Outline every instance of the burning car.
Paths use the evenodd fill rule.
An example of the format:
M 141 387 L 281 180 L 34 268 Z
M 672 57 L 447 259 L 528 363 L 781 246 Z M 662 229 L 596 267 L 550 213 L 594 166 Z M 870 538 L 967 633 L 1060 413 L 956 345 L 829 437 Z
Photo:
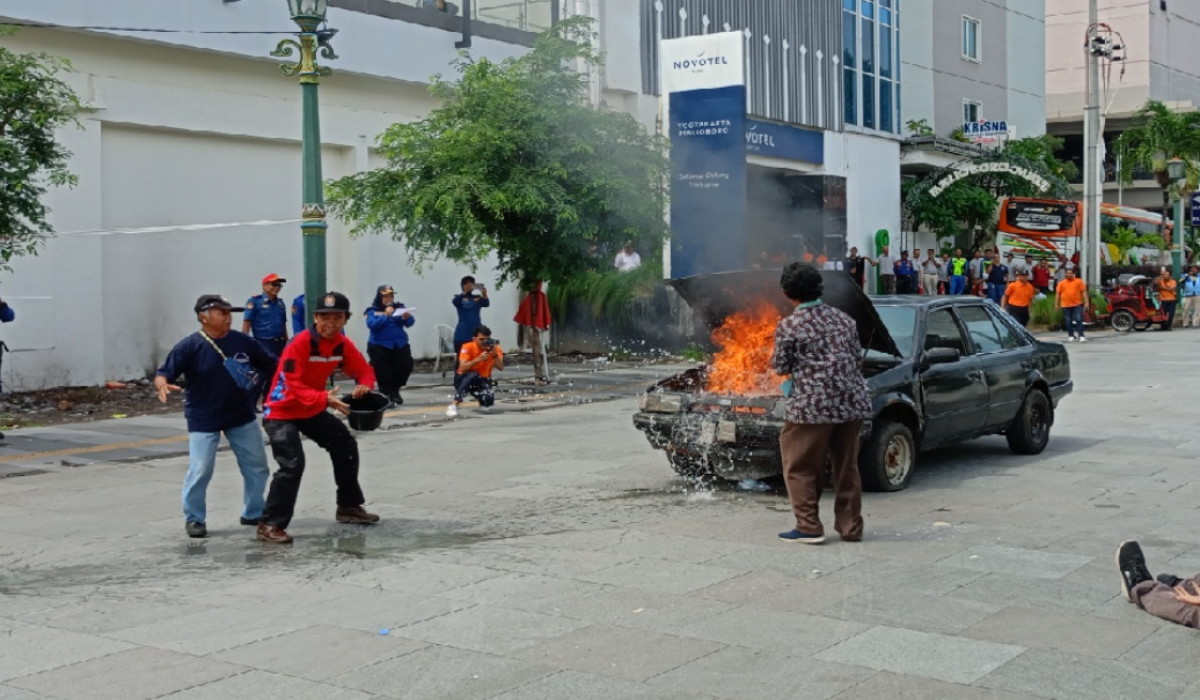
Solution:
M 920 451 L 989 434 L 1005 434 L 1010 448 L 1018 454 L 1038 454 L 1046 447 L 1058 402 L 1073 390 L 1068 357 L 1062 344 L 1039 341 L 992 302 L 973 296 L 866 296 L 844 272 L 824 272 L 824 301 L 850 314 L 857 323 L 863 354 L 862 368 L 873 400 L 873 418 L 864 425 L 859 463 L 865 490 L 896 491 L 907 487 Z M 778 439 L 785 415 L 781 379 L 769 368 L 775 325 L 790 309 L 778 286 L 778 270 L 726 273 L 676 280 L 674 286 L 714 330 L 712 339 L 720 349 L 710 362 L 662 380 L 643 394 L 633 421 L 654 448 L 663 450 L 675 471 L 688 478 L 760 479 L 782 473 Z

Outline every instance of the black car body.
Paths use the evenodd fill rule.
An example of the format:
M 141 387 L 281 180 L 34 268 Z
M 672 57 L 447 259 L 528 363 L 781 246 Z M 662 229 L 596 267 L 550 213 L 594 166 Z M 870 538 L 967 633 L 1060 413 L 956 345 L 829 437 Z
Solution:
M 826 273 L 825 301 L 855 317 L 864 349 L 863 371 L 872 397 L 873 417 L 864 427 L 859 461 L 865 489 L 888 491 L 902 490 L 910 480 L 918 451 L 991 434 L 1005 434 L 1016 453 L 1035 454 L 1045 449 L 1058 402 L 1072 390 L 1068 356 L 1062 344 L 1039 341 L 994 304 L 973 296 L 879 296 L 867 298 L 842 272 Z M 681 475 L 738 479 L 767 477 L 781 472 L 778 436 L 784 424 L 784 396 L 737 396 L 706 393 L 706 365 L 664 379 L 644 393 L 633 422 L 654 447 L 666 451 L 670 463 Z M 765 294 L 769 275 L 732 273 L 721 284 L 705 283 L 706 293 L 681 289 L 694 307 L 706 314 L 705 302 L 697 297 L 728 293 L 707 310 L 712 323 L 726 314 L 746 292 Z M 773 295 L 780 296 L 775 271 Z

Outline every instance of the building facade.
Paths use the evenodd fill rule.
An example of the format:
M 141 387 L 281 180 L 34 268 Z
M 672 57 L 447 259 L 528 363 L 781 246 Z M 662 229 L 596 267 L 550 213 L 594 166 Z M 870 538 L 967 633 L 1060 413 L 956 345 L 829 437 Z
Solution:
M 61 0 L 0 0 L 0 19 L 46 27 L 26 27 L 3 42 L 16 51 L 41 51 L 70 59 L 75 72 L 65 76 L 87 104 L 78 128 L 63 131 L 79 186 L 52 192 L 49 203 L 57 233 L 38 256 L 16 260 L 0 291 L 17 311 L 18 321 L 4 326 L 3 337 L 12 351 L 3 364 L 5 388 L 85 385 L 141 377 L 156 367 L 176 340 L 197 327 L 191 308 L 200 293 L 220 293 L 239 304 L 260 291 L 260 278 L 273 271 L 290 280 L 282 292 L 288 301 L 303 291 L 300 229 L 301 95 L 297 81 L 281 74 L 269 51 L 295 30 L 284 1 L 128 0 L 98 4 Z M 335 71 L 320 85 L 324 175 L 333 179 L 381 164 L 373 148 L 375 137 L 393 123 L 421 118 L 434 104 L 425 89 L 432 74 L 447 74 L 463 39 L 460 16 L 386 0 L 332 0 L 328 23 L 341 31 L 332 43 L 340 58 L 324 63 Z M 456 322 L 450 300 L 465 273 L 489 282 L 492 271 L 438 262 L 418 273 L 399 244 L 377 236 L 350 240 L 345 225 L 331 219 L 328 237 L 328 285 L 349 295 L 357 311 L 347 330 L 356 341 L 366 341 L 361 314 L 380 283 L 395 285 L 399 299 L 421 309 L 410 337 L 418 358 L 437 352 L 436 324 Z M 483 2 L 473 26 L 472 54 L 499 60 L 522 53 L 548 15 L 549 2 L 524 4 L 547 12 L 516 14 L 511 3 Z M 484 316 L 505 343 L 515 342 L 516 290 L 500 290 Z M 87 27 L 171 30 L 152 32 Z
M 1112 143 L 1123 132 L 1138 109 L 1151 99 L 1163 102 L 1174 109 L 1191 111 L 1200 107 L 1200 63 L 1195 58 L 1195 49 L 1200 43 L 1200 3 L 1159 0 L 1133 2 L 1099 0 L 1099 20 L 1118 32 L 1123 40 L 1125 60 L 1103 73 L 1101 102 L 1104 116 L 1104 134 L 1107 150 L 1103 201 L 1158 211 L 1162 206 L 1161 190 L 1150 173 L 1135 173 L 1133 185 L 1125 186 L 1115 180 L 1115 158 Z M 1047 88 L 1046 114 L 1047 130 L 1066 139 L 1062 156 L 1083 166 L 1083 110 L 1086 100 L 1086 55 L 1083 48 L 1088 24 L 1087 5 L 1069 0 L 1047 0 L 1046 80 Z

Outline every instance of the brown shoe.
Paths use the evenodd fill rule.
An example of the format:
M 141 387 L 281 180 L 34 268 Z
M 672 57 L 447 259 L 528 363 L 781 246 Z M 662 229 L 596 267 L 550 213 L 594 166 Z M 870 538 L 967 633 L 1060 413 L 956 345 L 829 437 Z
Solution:
M 265 523 L 260 523 L 257 528 L 257 539 L 262 541 L 283 544 L 288 544 L 293 542 L 293 537 L 288 534 L 285 530 Z
M 380 516 L 367 512 L 362 506 L 346 507 L 338 506 L 336 513 L 336 522 L 343 523 L 372 524 L 380 521 Z

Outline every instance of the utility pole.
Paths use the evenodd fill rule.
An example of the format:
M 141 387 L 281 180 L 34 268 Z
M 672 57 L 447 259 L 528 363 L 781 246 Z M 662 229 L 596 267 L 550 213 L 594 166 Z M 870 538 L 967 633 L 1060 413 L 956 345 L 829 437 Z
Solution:
M 1100 57 L 1097 42 L 1099 25 L 1098 10 L 1098 0 L 1089 0 L 1088 28 L 1085 49 L 1087 57 L 1087 98 L 1085 107 L 1084 142 L 1085 147 L 1083 180 L 1084 184 L 1084 218 L 1083 249 L 1080 256 L 1083 277 L 1089 288 L 1096 289 L 1100 284 L 1100 206 L 1102 199 L 1102 179 L 1103 165 L 1099 161 L 1099 145 L 1102 137 L 1100 122 Z

